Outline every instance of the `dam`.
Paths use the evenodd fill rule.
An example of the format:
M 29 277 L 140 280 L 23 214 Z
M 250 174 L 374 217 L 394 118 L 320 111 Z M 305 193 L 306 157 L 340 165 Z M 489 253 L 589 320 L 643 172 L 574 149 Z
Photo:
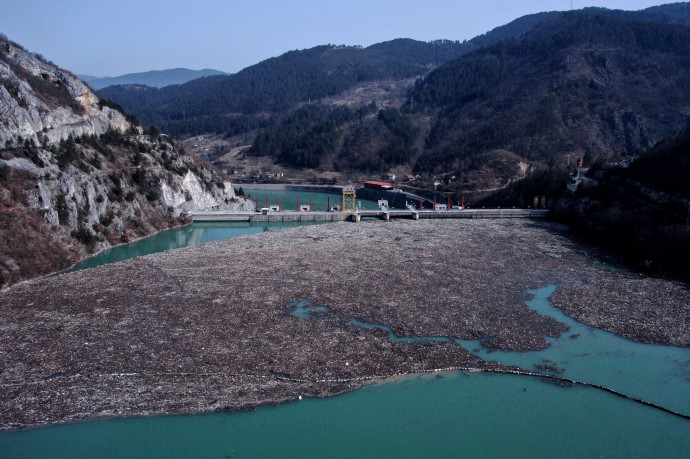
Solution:
M 189 213 L 188 217 L 195 222 L 327 222 L 346 221 L 359 222 L 363 219 L 379 219 L 388 221 L 401 218 L 415 220 L 428 219 L 503 218 L 546 218 L 549 209 L 453 209 L 449 210 L 359 210 L 354 212 L 324 211 L 284 211 L 242 212 L 220 211 L 194 211 Z

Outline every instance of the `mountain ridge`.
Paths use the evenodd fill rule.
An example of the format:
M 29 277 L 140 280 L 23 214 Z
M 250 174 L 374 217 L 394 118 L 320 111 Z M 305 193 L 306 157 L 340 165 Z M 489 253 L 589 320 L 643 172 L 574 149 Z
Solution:
M 529 159 L 548 160 L 547 150 L 583 155 L 604 156 L 648 146 L 690 125 L 689 99 L 684 88 L 690 77 L 687 70 L 690 66 L 690 28 L 684 25 L 629 21 L 599 14 L 577 15 L 565 14 L 560 20 L 544 23 L 520 39 L 487 47 L 448 63 L 417 84 L 410 94 L 416 104 L 415 110 L 432 109 L 439 115 L 427 141 L 423 169 L 434 169 L 439 162 L 453 162 L 464 156 L 478 154 L 484 149 L 504 148 Z M 490 110 L 491 118 L 478 118 L 475 113 Z M 520 139 L 532 138 L 529 143 L 520 144 Z
M 279 56 L 267 59 L 231 75 L 197 80 L 178 86 L 160 90 L 129 86 L 103 88 L 102 93 L 145 121 L 175 136 L 194 135 L 211 132 L 248 132 L 262 125 L 256 119 L 251 121 L 241 117 L 281 113 L 302 103 L 336 95 L 365 81 L 370 81 L 421 76 L 438 66 L 454 58 L 506 39 L 519 37 L 545 20 L 560 16 L 563 12 L 545 12 L 525 16 L 466 41 L 440 40 L 425 42 L 402 38 L 375 44 L 367 47 L 324 45 L 302 50 L 289 51 Z M 659 6 L 636 12 L 590 8 L 579 10 L 584 13 L 595 11 L 616 17 L 635 18 L 639 20 L 690 24 L 690 3 Z
M 216 76 L 191 81 L 183 85 L 157 89 L 134 86 L 120 86 L 105 88 L 100 92 L 123 106 L 126 110 L 174 135 L 201 133 L 207 125 L 214 130 L 232 130 L 235 124 L 244 122 L 242 116 L 259 117 L 288 110 L 297 104 L 335 95 L 361 82 L 393 78 L 408 78 L 428 71 L 438 55 L 451 57 L 467 47 L 459 42 L 417 42 L 405 39 L 389 41 L 383 46 L 367 47 L 322 45 L 308 49 L 291 51 L 246 68 L 231 76 Z M 416 58 L 397 58 L 387 53 L 385 49 L 398 48 L 410 49 L 411 45 L 416 46 Z
M 428 175 L 428 183 L 455 181 L 450 191 L 500 188 L 536 167 L 544 167 L 572 156 L 608 156 L 645 147 L 686 127 L 686 32 L 690 23 L 690 2 L 656 7 L 635 12 L 592 8 L 570 12 L 548 12 L 522 17 L 464 43 L 444 41 L 425 43 L 407 39 L 390 40 L 367 48 L 324 46 L 284 54 L 251 67 L 230 77 L 212 77 L 160 92 L 140 87 L 108 88 L 103 92 L 176 137 L 213 133 L 233 138 L 224 145 L 215 145 L 214 155 L 227 168 L 242 169 L 242 159 L 263 158 L 279 167 L 299 169 L 310 167 L 322 176 L 352 172 L 381 174 L 395 168 L 397 175 Z M 296 79 L 324 62 L 332 59 L 329 71 L 339 79 L 340 86 L 327 78 Z M 660 50 L 655 39 L 677 43 L 681 57 L 672 49 Z M 223 153 L 237 148 L 245 152 L 226 160 Z M 384 113 L 358 111 L 373 104 Z M 417 82 L 405 99 L 405 87 L 416 78 Z M 235 81 L 235 91 L 227 91 L 227 81 Z M 243 84 L 255 83 L 252 91 L 243 91 Z M 280 86 L 270 87 L 271 78 L 281 80 Z M 270 90 L 257 83 L 263 77 Z M 400 116 L 391 114 L 390 109 L 401 109 Z M 359 64 L 352 73 L 355 55 Z
M 175 69 L 154 70 L 143 72 L 131 73 L 113 77 L 108 76 L 104 77 L 100 77 L 88 75 L 76 75 L 94 89 L 98 90 L 109 86 L 133 84 L 142 85 L 158 88 L 173 85 L 183 84 L 194 79 L 211 76 L 226 75 L 230 75 L 228 73 L 213 69 L 208 69 L 194 70 L 186 68 L 173 68 Z

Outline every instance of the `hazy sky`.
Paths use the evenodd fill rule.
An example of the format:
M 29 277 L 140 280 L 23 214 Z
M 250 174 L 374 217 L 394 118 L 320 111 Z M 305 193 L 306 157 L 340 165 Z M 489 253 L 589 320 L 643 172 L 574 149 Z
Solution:
M 369 45 L 396 38 L 410 38 L 427 41 L 437 39 L 465 40 L 524 15 L 544 11 L 571 9 L 571 0 L 272 0 L 0 0 L 0 32 L 31 51 L 38 52 L 58 65 L 75 73 L 102 76 L 114 76 L 135 72 L 182 67 L 195 69 L 210 68 L 232 72 L 291 50 L 308 48 L 321 44 Z M 573 0 L 575 9 L 590 6 L 634 10 L 669 2 L 661 0 Z

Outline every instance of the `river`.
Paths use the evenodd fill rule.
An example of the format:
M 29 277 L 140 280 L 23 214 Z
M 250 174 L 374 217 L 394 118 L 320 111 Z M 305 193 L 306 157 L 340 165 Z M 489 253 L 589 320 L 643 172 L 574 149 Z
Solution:
M 580 386 L 562 387 L 527 376 L 452 372 L 396 378 L 336 397 L 324 399 L 308 399 L 246 413 L 107 419 L 0 433 L 0 452 L 3 457 L 283 457 L 460 457 L 545 457 L 687 457 L 690 421 L 596 389 Z M 555 287 L 549 286 L 531 292 L 535 297 L 527 304 L 540 312 L 556 316 L 574 328 L 545 351 L 524 352 L 474 351 L 488 359 L 522 364 L 527 370 L 546 361 L 560 368 L 561 376 L 609 384 L 621 390 L 688 413 L 690 354 L 688 349 L 638 344 L 572 321 L 550 305 L 548 297 Z M 480 349 L 476 342 L 458 340 L 458 344 L 471 350 Z M 297 311 L 304 320 L 319 320 Z M 379 325 L 358 323 L 359 327 L 370 328 Z M 411 339 L 428 340 L 431 336 Z

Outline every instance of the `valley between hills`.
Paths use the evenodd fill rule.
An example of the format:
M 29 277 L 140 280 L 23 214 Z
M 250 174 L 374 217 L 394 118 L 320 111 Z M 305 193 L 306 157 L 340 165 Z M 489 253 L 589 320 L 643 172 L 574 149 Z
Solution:
M 560 343 L 586 341 L 566 324 L 527 305 L 540 289 L 553 289 L 546 300 L 594 335 L 603 329 L 624 342 L 655 344 L 682 355 L 672 360 L 674 388 L 687 384 L 687 360 L 682 352 L 690 346 L 690 183 L 690 3 L 630 12 L 595 9 L 527 16 L 468 41 L 396 39 L 367 47 L 323 45 L 279 55 L 231 75 L 213 75 L 159 88 L 129 82 L 95 91 L 70 72 L 0 35 L 0 333 L 0 430 L 102 417 L 249 410 L 288 401 L 342 394 L 370 382 L 435 370 L 510 372 L 541 376 L 565 386 L 579 382 L 558 376 L 569 370 L 546 360 L 523 366 L 492 361 L 490 353 L 536 354 Z M 207 208 L 252 212 L 257 204 L 234 189 L 249 181 L 348 184 L 390 176 L 396 186 L 478 207 L 529 207 L 541 202 L 551 210 L 549 221 L 454 220 L 336 223 L 238 237 L 135 258 L 73 273 L 55 274 L 96 253 L 188 223 L 187 212 Z M 644 397 L 664 392 L 664 374 L 651 372 Z

